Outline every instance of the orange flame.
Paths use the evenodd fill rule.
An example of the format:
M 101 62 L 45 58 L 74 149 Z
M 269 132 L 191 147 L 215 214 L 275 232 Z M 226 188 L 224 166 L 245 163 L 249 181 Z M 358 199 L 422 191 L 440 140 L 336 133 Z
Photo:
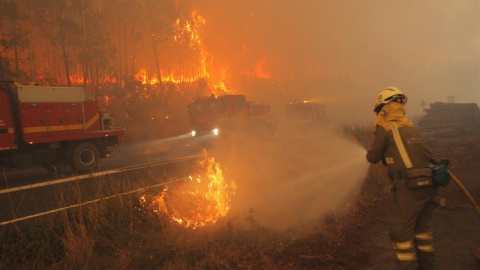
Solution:
M 199 77 L 204 78 L 209 78 L 210 76 L 207 69 L 207 58 L 209 55 L 208 51 L 204 43 L 203 36 L 204 28 L 206 24 L 205 18 L 197 14 L 197 10 L 193 10 L 188 18 L 182 16 L 176 20 L 174 40 L 178 43 L 182 45 L 186 45 L 199 55 L 199 67 L 197 67 L 197 73 Z
M 110 97 L 112 96 L 106 95 L 104 97 L 104 102 L 106 106 L 107 104 L 107 106 L 111 104 L 111 103 L 114 98 Z
M 268 59 L 264 58 L 258 61 L 257 62 L 255 66 L 255 74 L 257 78 L 261 78 L 270 79 L 270 73 L 267 72 L 265 68 L 267 60 Z
M 186 62 L 179 61 L 179 68 L 167 71 L 161 70 L 161 82 L 182 83 L 190 83 L 205 78 L 215 94 L 223 94 L 233 92 L 229 89 L 227 81 L 229 77 L 225 70 L 218 65 L 213 64 L 214 57 L 209 53 L 204 41 L 204 36 L 206 19 L 200 15 L 198 15 L 195 9 L 187 16 L 181 15 L 175 22 L 173 39 L 179 48 L 184 48 L 188 49 L 187 55 L 191 55 L 192 59 Z M 136 80 L 142 82 L 144 85 L 149 84 L 156 84 L 161 83 L 157 74 L 150 76 L 146 69 L 140 69 L 135 76 Z
M 208 157 L 205 152 L 205 159 L 198 163 L 201 171 L 197 176 L 190 176 L 188 181 L 182 183 L 172 188 L 165 188 L 160 195 L 154 200 L 158 207 L 158 212 L 162 213 L 168 216 L 172 221 L 185 227 L 194 229 L 216 223 L 221 217 L 225 217 L 228 213 L 230 209 L 230 198 L 235 194 L 236 186 L 233 181 L 226 181 L 223 175 L 223 171 L 220 166 L 213 157 Z

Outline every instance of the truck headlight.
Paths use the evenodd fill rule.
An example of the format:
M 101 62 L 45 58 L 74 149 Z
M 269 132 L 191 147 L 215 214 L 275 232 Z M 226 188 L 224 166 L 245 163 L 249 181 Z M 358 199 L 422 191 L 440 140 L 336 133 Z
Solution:
M 191 132 L 191 136 L 194 137 L 196 136 L 196 131 L 194 130 L 192 131 Z
M 212 130 L 212 132 L 216 137 L 219 133 L 219 130 L 220 129 L 216 128 Z

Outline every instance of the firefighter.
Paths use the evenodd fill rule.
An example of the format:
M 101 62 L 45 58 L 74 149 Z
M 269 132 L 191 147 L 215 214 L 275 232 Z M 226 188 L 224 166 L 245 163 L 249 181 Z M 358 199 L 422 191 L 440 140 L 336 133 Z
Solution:
M 411 121 L 405 114 L 405 105 L 407 98 L 401 90 L 395 87 L 387 87 L 379 93 L 375 102 L 374 111 L 377 115 L 375 134 L 373 144 L 367 154 L 367 160 L 371 163 L 383 162 L 387 169 L 392 186 L 392 197 L 388 222 L 389 235 L 396 254 L 396 269 L 421 270 L 434 269 L 434 258 L 433 235 L 429 225 L 436 204 L 434 200 L 437 190 L 433 185 L 416 189 L 407 186 L 406 179 L 406 169 L 410 167 L 415 168 L 424 168 L 430 164 L 431 156 L 430 151 L 425 147 L 423 137 Z M 404 143 L 401 149 L 407 150 L 402 153 L 397 146 L 399 140 Z M 401 139 L 396 141 L 392 129 L 396 130 Z M 407 153 L 410 159 L 407 163 L 404 158 Z

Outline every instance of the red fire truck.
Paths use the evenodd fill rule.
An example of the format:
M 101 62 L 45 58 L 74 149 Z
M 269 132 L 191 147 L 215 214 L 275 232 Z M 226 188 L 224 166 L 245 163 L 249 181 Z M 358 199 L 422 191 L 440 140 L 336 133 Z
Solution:
M 192 136 L 208 134 L 215 136 L 226 133 L 229 134 L 240 131 L 247 131 L 259 134 L 271 134 L 276 127 L 276 123 L 269 105 L 259 104 L 251 102 L 247 102 L 245 95 L 225 95 L 217 97 L 213 96 L 200 98 L 194 101 L 187 106 L 189 115 L 189 122 L 192 129 Z
M 47 168 L 59 162 L 66 161 L 75 171 L 82 172 L 91 171 L 98 168 L 101 158 L 107 157 L 112 147 L 117 146 L 125 132 L 124 128 L 115 126 L 113 118 L 107 111 L 100 109 L 96 101 L 85 92 L 84 88 L 80 87 L 23 86 L 15 85 L 10 81 L 0 81 L 0 164 L 5 165 L 18 165 L 39 164 Z

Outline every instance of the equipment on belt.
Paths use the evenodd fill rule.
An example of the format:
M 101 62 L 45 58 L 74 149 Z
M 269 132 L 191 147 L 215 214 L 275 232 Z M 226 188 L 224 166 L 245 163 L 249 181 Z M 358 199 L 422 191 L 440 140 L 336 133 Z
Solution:
M 449 173 L 448 175 L 449 160 L 443 160 L 437 161 L 433 159 L 430 160 L 432 164 L 428 166 L 429 170 L 430 168 L 432 173 L 433 182 L 435 186 L 447 186 L 450 180 Z

